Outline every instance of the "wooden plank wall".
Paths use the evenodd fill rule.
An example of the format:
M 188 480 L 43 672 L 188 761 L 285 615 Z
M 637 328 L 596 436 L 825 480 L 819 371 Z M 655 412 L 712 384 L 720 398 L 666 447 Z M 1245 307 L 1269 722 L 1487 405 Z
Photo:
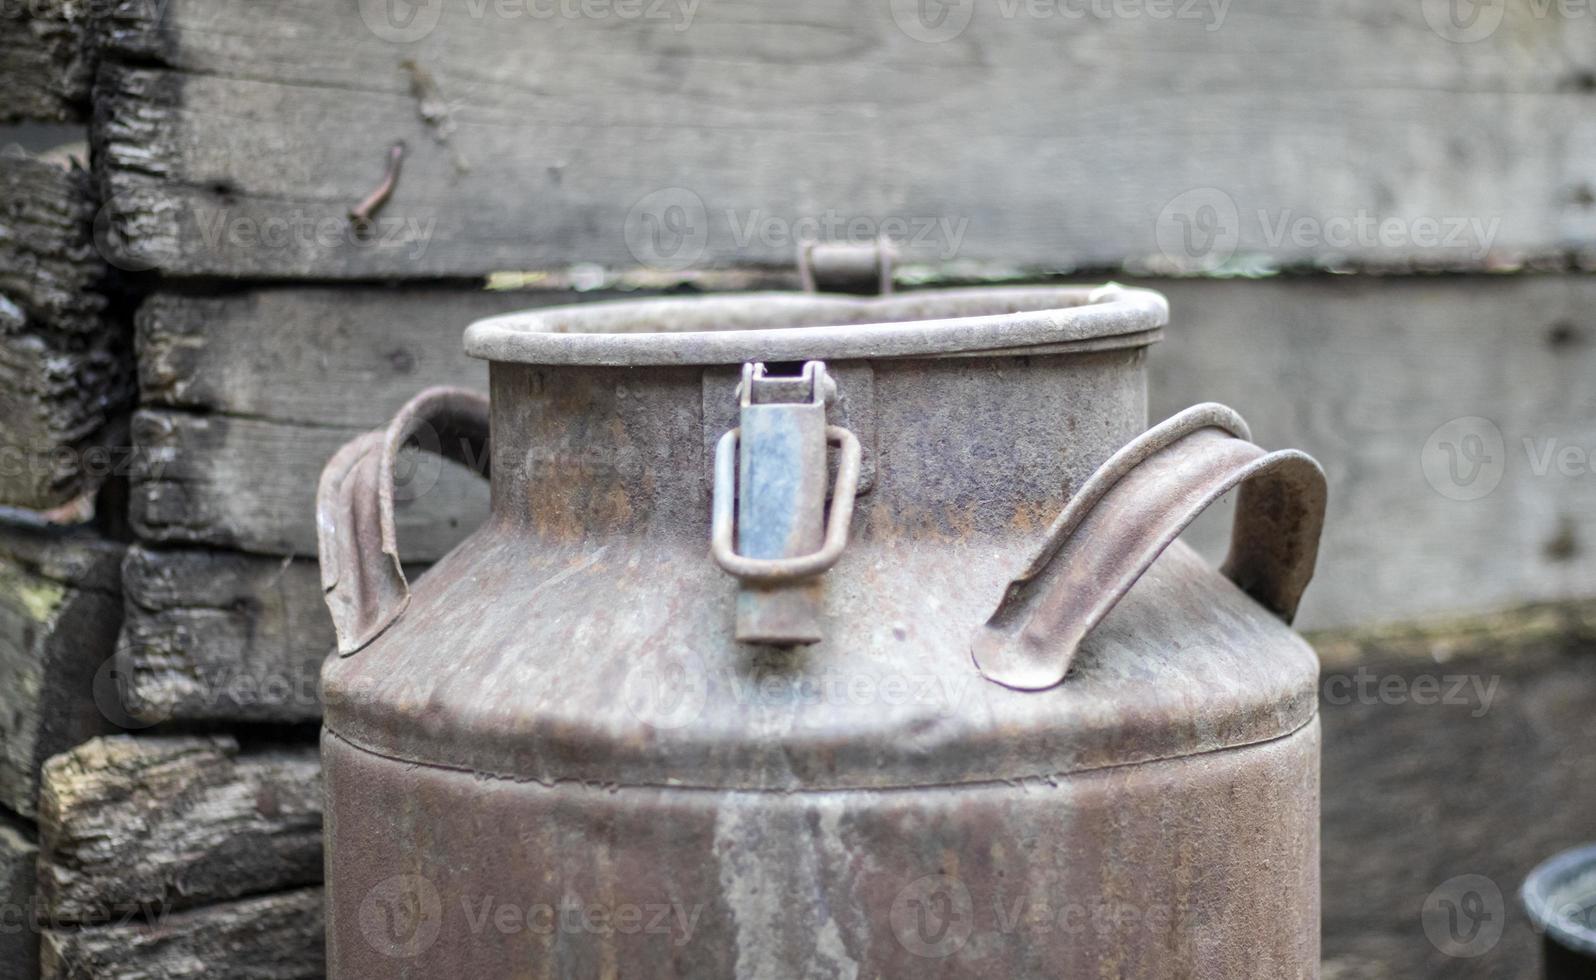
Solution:
M 1037 16 L 1032 5 L 976 0 L 939 28 L 915 20 L 914 4 L 745 0 L 654 5 L 659 18 L 537 18 L 518 6 L 442 0 L 400 25 L 369 3 L 262 4 L 245 0 L 37 2 L 0 37 L 0 75 L 14 80 L 0 117 L 75 121 L 93 146 L 91 171 L 18 156 L 1 160 L 0 285 L 0 442 L 70 462 L 28 483 L 0 475 L 0 503 L 59 508 L 96 488 L 80 461 L 89 445 L 125 449 L 131 531 L 118 585 L 91 590 L 14 555 L 0 606 L 0 645 L 20 667 L 112 665 L 117 699 L 56 748 L 83 742 L 102 721 L 136 733 L 93 740 L 45 765 L 39 822 L 1 817 L 0 887 L 38 890 L 44 913 L 29 936 L 47 977 L 316 976 L 321 970 L 313 678 L 331 639 L 316 580 L 310 500 L 322 459 L 429 383 L 481 384 L 482 366 L 460 356 L 458 332 L 471 318 L 525 306 L 666 289 L 790 281 L 795 240 L 810 232 L 899 238 L 907 284 L 1068 275 L 1129 278 L 1166 291 L 1175 310 L 1167 342 L 1151 354 L 1155 418 L 1207 398 L 1240 408 L 1263 443 L 1314 451 L 1332 478 L 1332 520 L 1303 619 L 1329 651 L 1325 708 L 1325 952 L 1327 977 L 1533 976 L 1533 941 L 1510 895 L 1534 858 L 1581 838 L 1592 795 L 1563 748 L 1587 732 L 1590 630 L 1578 614 L 1596 564 L 1589 473 L 1540 461 L 1590 449 L 1596 249 L 1596 19 L 1532 0 L 1490 5 L 1481 36 L 1460 37 L 1425 4 L 1242 2 L 1185 5 L 1190 16 Z M 1439 886 L 1472 872 L 1498 883 L 1506 932 L 1487 957 L 1450 958 L 1428 937 L 1419 911 Z M 1458 675 L 1497 685 L 1488 709 L 1332 696 L 1332 682 L 1367 667 L 1379 679 Z M 482 511 L 481 486 L 461 475 L 404 515 L 410 558 L 436 558 Z M 120 637 L 55 647 L 27 597 L 73 589 L 77 601 L 126 606 Z M 1441 443 L 1496 431 L 1503 451 L 1491 493 L 1448 479 Z M 370 234 L 357 233 L 345 213 L 373 189 L 395 144 L 404 167 Z M 24 753 L 7 806 L 28 815 L 44 756 Z M 1222 546 L 1222 513 L 1193 532 L 1206 551 Z M 530 291 L 485 292 L 488 278 Z M 131 819 L 163 829 L 141 840 Z

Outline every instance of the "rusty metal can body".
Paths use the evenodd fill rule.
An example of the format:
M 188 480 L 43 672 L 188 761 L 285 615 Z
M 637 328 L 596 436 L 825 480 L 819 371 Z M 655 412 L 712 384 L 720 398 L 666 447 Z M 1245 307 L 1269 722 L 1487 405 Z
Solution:
M 873 300 L 788 295 L 596 305 L 477 324 L 467 348 L 491 359 L 491 410 L 460 393 L 433 393 L 330 463 L 321 492 L 324 578 L 342 646 L 324 670 L 330 974 L 336 977 L 543 976 L 556 977 L 1313 977 L 1318 953 L 1316 658 L 1286 624 L 1310 569 L 1323 493 L 1304 457 L 1258 451 L 1230 415 L 1210 406 L 1146 432 L 1143 353 L 1164 322 L 1162 299 L 1139 290 L 956 290 Z M 417 435 L 448 456 L 491 459 L 493 519 L 413 585 L 398 566 L 391 516 L 392 457 Z M 1173 538 L 1205 503 L 1239 485 L 1235 546 L 1221 576 Z M 748 495 L 821 494 L 791 550 L 758 556 Z M 790 406 L 804 439 L 830 439 L 831 451 L 795 453 L 807 476 L 784 482 L 782 439 L 759 436 L 753 409 Z M 828 564 L 810 559 L 837 540 L 845 543 Z

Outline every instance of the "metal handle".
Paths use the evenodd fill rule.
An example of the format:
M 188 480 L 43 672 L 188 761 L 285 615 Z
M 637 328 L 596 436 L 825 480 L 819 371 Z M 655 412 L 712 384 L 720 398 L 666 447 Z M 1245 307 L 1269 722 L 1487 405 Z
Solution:
M 1051 688 L 1063 680 L 1079 645 L 1171 543 L 1207 506 L 1240 485 L 1229 553 L 1220 571 L 1288 624 L 1313 573 L 1326 502 L 1325 473 L 1311 457 L 1294 450 L 1268 452 L 1253 444 L 1242 417 L 1223 405 L 1205 404 L 1192 407 L 1141 435 L 1106 461 L 1071 499 L 972 644 L 972 654 L 984 677 L 1020 691 Z
M 402 449 L 420 434 L 435 435 L 424 447 L 458 463 L 480 466 L 487 476 L 488 400 L 485 396 L 462 388 L 437 387 L 425 390 L 408 402 L 386 428 L 369 432 L 347 443 L 327 463 L 319 481 L 316 510 L 322 586 L 335 629 L 339 655 L 348 656 L 368 645 L 400 618 L 409 603 L 410 590 L 400 560 L 395 519 L 395 463 Z
M 796 581 L 823 573 L 839 560 L 847 544 L 862 460 L 862 450 L 858 440 L 848 429 L 829 424 L 825 430 L 828 444 L 840 446 L 841 457 L 823 544 L 819 550 L 803 556 L 772 558 L 751 558 L 737 554 L 734 547 L 737 448 L 742 428 L 734 428 L 723 435 L 717 443 L 713 494 L 711 548 L 713 557 L 725 571 L 743 580 L 765 584 Z
M 711 553 L 719 565 L 738 579 L 735 634 L 738 641 L 786 646 L 818 642 L 822 637 L 820 625 L 821 594 L 817 577 L 836 563 L 846 547 L 860 475 L 862 452 L 859 440 L 845 428 L 827 423 L 828 405 L 837 398 L 837 389 L 823 361 L 808 361 L 798 375 L 769 374 L 762 363 L 745 363 L 737 394 L 740 404 L 739 424 L 717 442 L 712 508 Z M 826 498 L 827 446 L 834 444 L 842 449 L 830 514 L 822 523 Z

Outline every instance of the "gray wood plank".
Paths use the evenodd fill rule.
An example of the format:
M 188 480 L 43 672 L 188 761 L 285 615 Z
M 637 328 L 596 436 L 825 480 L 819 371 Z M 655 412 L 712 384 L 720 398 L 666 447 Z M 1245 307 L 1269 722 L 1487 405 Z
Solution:
M 8 526 L 0 527 L 0 804 L 28 817 L 36 814 L 40 767 L 49 757 L 114 727 L 95 696 L 95 679 L 113 655 L 122 615 L 122 599 L 118 585 L 122 547 L 87 534 Z
M 98 738 L 50 760 L 45 766 L 39 818 L 40 852 L 38 891 L 42 916 L 51 924 L 107 922 L 128 914 L 160 914 L 321 881 L 322 802 L 319 755 L 315 745 L 241 751 L 233 736 L 114 736 Z
M 35 121 L 64 122 L 86 120 L 89 108 L 89 89 L 92 76 L 91 58 L 86 36 L 91 4 L 82 0 L 31 0 L 8 3 L 0 12 L 0 77 L 6 96 L 0 103 L 0 122 Z
M 1596 279 L 1586 275 L 1458 278 L 1283 278 L 1255 283 L 1176 281 L 1152 283 L 1170 299 L 1171 324 L 1150 354 L 1152 417 L 1159 420 L 1196 401 L 1217 400 L 1233 406 L 1252 424 L 1255 439 L 1267 447 L 1299 447 L 1321 460 L 1330 479 L 1329 508 L 1317 571 L 1299 612 L 1298 625 L 1314 630 L 1441 618 L 1534 602 L 1586 598 L 1596 571 L 1596 405 L 1588 392 L 1596 368 Z M 1222 556 L 1230 516 L 1217 510 L 1199 523 L 1195 543 L 1209 556 Z
M 216 905 L 163 917 L 155 923 L 128 922 L 78 928 L 53 928 L 45 931 L 42 943 L 42 976 L 48 980 L 320 980 L 325 971 L 321 888 L 306 888 Z
M 118 651 L 124 702 L 132 717 L 151 722 L 304 722 L 320 720 L 318 681 L 321 663 L 335 645 L 331 621 L 323 603 L 318 569 L 315 560 L 285 559 L 208 550 L 154 550 L 133 546 L 123 564 L 127 612 Z
M 214 297 L 159 292 L 144 303 L 135 319 L 142 404 L 308 424 L 375 427 L 385 423 L 410 398 L 425 386 L 447 384 L 486 389 L 486 363 L 465 356 L 460 339 L 465 327 L 475 319 L 529 307 L 592 298 L 573 293 L 497 292 L 470 289 L 341 287 L 256 289 Z
M 263 5 L 242 0 L 170 0 L 160 21 L 120 8 L 107 21 L 96 140 L 126 259 L 156 265 L 169 275 L 316 278 L 475 276 L 506 269 L 787 266 L 806 223 L 836 219 L 832 234 L 894 233 L 909 261 L 945 273 L 971 267 L 1249 269 L 1276 263 L 1363 267 L 1499 268 L 1536 257 L 1589 262 L 1596 239 L 1596 115 L 1590 112 L 1589 58 L 1596 18 L 1563 15 L 1560 6 L 1513 0 L 1490 35 L 1462 44 L 1426 5 L 1283 3 L 1178 5 L 1185 14 L 1159 17 L 1137 3 L 1127 15 L 1068 17 L 1081 6 L 986 0 L 954 7 L 972 18 L 956 37 L 930 44 L 914 3 L 749 1 L 650 5 L 659 16 L 535 16 L 541 5 L 439 0 L 406 26 L 388 22 L 383 3 Z M 376 187 L 391 145 L 409 147 L 402 174 L 371 241 L 352 235 L 345 212 Z
M 172 410 L 141 410 L 133 419 L 133 460 L 130 517 L 136 532 L 148 542 L 203 544 L 268 554 L 312 556 L 317 550 L 314 516 L 317 480 L 326 460 L 364 428 L 297 424 L 219 415 L 198 415 Z M 487 517 L 487 481 L 455 464 L 427 454 L 418 457 L 409 488 L 396 509 L 401 549 L 407 560 L 428 561 L 438 559 Z

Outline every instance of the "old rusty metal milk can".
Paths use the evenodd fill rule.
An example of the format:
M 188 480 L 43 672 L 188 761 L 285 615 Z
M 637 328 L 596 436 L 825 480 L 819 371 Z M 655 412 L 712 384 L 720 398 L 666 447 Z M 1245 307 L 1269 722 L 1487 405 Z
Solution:
M 329 974 L 338 978 L 1226 978 L 1311 978 L 1318 965 L 1318 728 L 1315 654 L 1287 625 L 1313 569 L 1324 506 L 1324 475 L 1306 455 L 1258 449 L 1234 411 L 1204 404 L 1148 429 L 1144 356 L 1167 320 L 1162 296 L 1134 288 L 985 288 L 874 296 L 838 293 L 881 276 L 876 251 L 820 246 L 805 262 L 815 292 L 661 299 L 544 309 L 472 324 L 466 350 L 491 362 L 490 397 L 433 389 L 330 461 L 319 491 L 323 578 L 340 641 L 324 672 Z M 399 450 L 412 442 L 491 470 L 492 519 L 413 584 L 398 563 L 393 488 Z M 1236 504 L 1229 559 L 1216 571 L 1175 538 L 1200 511 L 1227 494 Z

